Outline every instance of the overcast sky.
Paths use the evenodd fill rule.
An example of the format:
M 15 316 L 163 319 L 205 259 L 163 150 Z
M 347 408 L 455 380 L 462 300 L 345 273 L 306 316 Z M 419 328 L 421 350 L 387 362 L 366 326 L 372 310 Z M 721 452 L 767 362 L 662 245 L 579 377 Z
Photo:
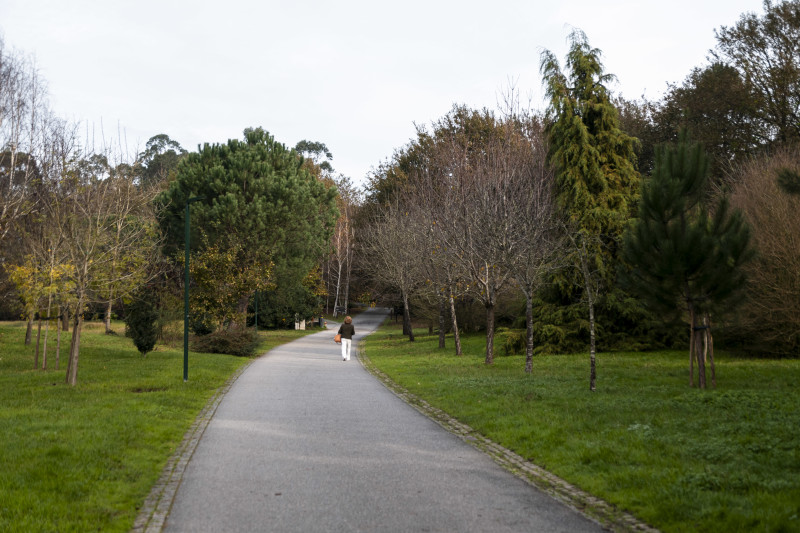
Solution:
M 562 62 L 567 49 L 566 39 L 572 28 L 584 30 L 591 46 L 602 50 L 605 68 L 619 79 L 612 89 L 630 99 L 644 95 L 651 99 L 661 96 L 668 82 L 681 82 L 693 67 L 704 65 L 709 51 L 715 44 L 714 29 L 734 24 L 743 12 L 763 13 L 762 0 L 566 0 L 545 2 L 537 0 L 406 0 L 402 2 L 361 1 L 245 0 L 207 1 L 147 0 L 0 0 L 0 31 L 6 46 L 33 56 L 48 86 L 52 107 L 58 115 L 90 125 L 96 137 L 116 138 L 121 131 L 132 153 L 141 150 L 150 137 L 164 132 L 192 152 L 202 143 L 224 143 L 230 138 L 241 138 L 244 128 L 261 126 L 289 147 L 304 139 L 324 142 L 333 153 L 333 168 L 361 183 L 368 172 L 414 136 L 414 123 L 427 124 L 447 113 L 454 103 L 495 109 L 499 95 L 513 83 L 539 110 L 543 106 L 539 61 L 541 49 L 551 49 Z

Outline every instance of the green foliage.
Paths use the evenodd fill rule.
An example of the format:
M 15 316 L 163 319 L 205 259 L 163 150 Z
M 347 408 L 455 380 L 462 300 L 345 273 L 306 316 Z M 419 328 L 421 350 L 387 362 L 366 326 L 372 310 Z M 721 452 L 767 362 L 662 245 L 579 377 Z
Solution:
M 227 354 L 242 357 L 249 357 L 255 355 L 257 349 L 259 344 L 259 339 L 255 331 L 243 328 L 237 328 L 235 329 L 214 331 L 206 335 L 197 336 L 192 339 L 191 346 L 193 351 L 205 353 Z
M 503 354 L 507 356 L 510 355 L 518 355 L 525 352 L 526 344 L 526 331 L 517 329 L 507 330 L 504 328 L 499 328 L 495 331 L 498 335 L 499 344 L 502 346 Z
M 676 147 L 663 147 L 657 152 L 654 172 L 643 188 L 639 217 L 625 236 L 623 255 L 631 270 L 621 273 L 627 285 L 658 311 L 687 311 L 697 313 L 709 313 L 722 310 L 743 286 L 745 273 L 741 266 L 754 256 L 749 246 L 749 230 L 740 212 L 729 208 L 728 199 L 722 198 L 710 214 L 704 205 L 708 171 L 708 159 L 701 146 L 683 139 Z
M 140 184 L 144 186 L 150 186 L 165 182 L 174 172 L 179 162 L 188 152 L 178 143 L 163 133 L 150 138 L 146 144 L 145 150 L 138 155 L 137 162 L 139 164 Z
M 607 347 L 631 341 L 640 342 L 629 326 L 650 324 L 654 321 L 637 303 L 615 285 L 621 237 L 632 215 L 637 199 L 640 177 L 635 168 L 635 150 L 637 141 L 622 131 L 618 112 L 613 103 L 607 86 L 615 76 L 605 73 L 601 60 L 601 51 L 590 47 L 584 33 L 576 29 L 570 36 L 570 47 L 566 59 L 566 72 L 562 72 L 560 64 L 552 52 L 546 50 L 542 53 L 540 67 L 549 103 L 548 108 L 549 160 L 555 166 L 557 201 L 568 222 L 577 244 L 565 259 L 568 266 L 551 278 L 554 289 L 542 292 L 543 304 L 535 312 L 540 326 L 536 344 L 559 343 L 550 347 L 555 350 L 575 349 L 588 343 L 588 334 L 583 334 L 581 325 L 588 313 L 582 299 L 588 284 L 591 290 L 599 292 L 596 304 L 598 336 L 598 345 Z M 592 279 L 587 281 L 582 274 L 578 250 L 582 241 L 587 245 L 587 262 Z
M 178 164 L 176 179 L 157 201 L 163 207 L 161 223 L 167 234 L 166 251 L 174 256 L 183 249 L 185 205 L 189 198 L 199 196 L 205 198 L 191 205 L 191 241 L 193 250 L 211 250 L 216 258 L 231 257 L 224 264 L 231 266 L 220 273 L 217 286 L 206 291 L 206 300 L 210 302 L 219 296 L 220 284 L 226 285 L 225 303 L 219 302 L 218 306 L 230 306 L 231 301 L 237 302 L 237 313 L 245 312 L 247 299 L 253 292 L 274 284 L 300 283 L 325 251 L 336 220 L 335 188 L 327 186 L 303 167 L 302 158 L 294 151 L 288 149 L 261 128 L 244 130 L 244 141 L 230 140 L 224 145 L 206 145 L 197 153 L 191 153 Z M 210 314 L 224 316 L 228 311 L 220 309 Z
M 603 236 L 604 244 L 613 243 L 622 233 L 634 206 L 639 184 L 639 176 L 635 169 L 635 140 L 620 129 L 619 116 L 606 85 L 614 79 L 613 75 L 605 73 L 600 59 L 601 51 L 590 47 L 583 33 L 576 29 L 570 36 L 570 48 L 566 60 L 567 74 L 563 73 L 555 56 L 549 51 L 542 52 L 541 71 L 549 100 L 548 112 L 550 147 L 549 159 L 557 171 L 557 198 L 576 230 L 591 235 Z M 613 275 L 614 248 L 603 253 L 598 246 L 593 252 L 599 258 L 591 261 Z
M 133 299 L 126 309 L 126 331 L 133 341 L 136 347 L 143 356 L 152 351 L 155 346 L 158 335 L 157 323 L 159 319 L 159 312 L 153 302 L 152 296 L 141 290 L 139 293 L 135 294 Z
M 732 161 L 741 161 L 751 155 L 755 149 L 763 144 L 767 135 L 762 124 L 758 120 L 758 101 L 752 96 L 752 88 L 736 69 L 726 64 L 716 62 L 704 68 L 695 68 L 680 86 L 671 86 L 654 118 L 658 124 L 661 135 L 659 142 L 675 142 L 680 131 L 685 130 L 697 141 L 704 146 L 710 158 L 710 179 L 716 184 L 721 184 L 725 173 Z
M 800 519 L 800 462 L 796 459 L 800 440 L 800 412 L 795 407 L 800 400 L 800 360 L 741 360 L 723 352 L 714 354 L 726 381 L 716 390 L 697 395 L 686 391 L 685 381 L 688 373 L 683 352 L 605 353 L 598 356 L 598 387 L 594 393 L 587 389 L 588 362 L 585 354 L 535 357 L 531 376 L 523 372 L 523 356 L 498 357 L 490 368 L 483 364 L 483 338 L 476 335 L 462 337 L 465 355 L 460 358 L 438 348 L 437 337 L 419 334 L 414 344 L 404 343 L 400 328 L 384 328 L 365 340 L 365 353 L 371 363 L 406 389 L 505 447 L 587 491 L 631 513 L 662 531 L 795 531 Z

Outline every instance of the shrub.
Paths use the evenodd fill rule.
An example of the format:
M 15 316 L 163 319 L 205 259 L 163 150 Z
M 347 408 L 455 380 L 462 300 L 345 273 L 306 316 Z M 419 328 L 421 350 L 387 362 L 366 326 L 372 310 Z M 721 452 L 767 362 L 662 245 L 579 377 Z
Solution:
M 132 303 L 128 306 L 126 320 L 126 335 L 131 337 L 136 347 L 143 356 L 152 351 L 155 346 L 158 334 L 157 322 L 159 317 L 158 311 L 149 298 L 143 297 L 139 298 L 135 298 Z
M 503 341 L 502 346 L 504 355 L 519 355 L 524 353 L 526 348 L 526 330 L 509 330 L 503 332 Z
M 238 328 L 229 330 L 219 330 L 206 335 L 198 336 L 194 337 L 192 341 L 192 350 L 204 353 L 212 353 L 227 354 L 236 356 L 247 357 L 254 355 L 259 342 L 256 332 L 252 330 Z

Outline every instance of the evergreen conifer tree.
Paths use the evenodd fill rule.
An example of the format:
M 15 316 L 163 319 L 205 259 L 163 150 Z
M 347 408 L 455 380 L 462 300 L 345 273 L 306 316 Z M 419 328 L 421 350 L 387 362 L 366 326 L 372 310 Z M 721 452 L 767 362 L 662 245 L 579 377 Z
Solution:
M 687 315 L 690 328 L 690 384 L 694 386 L 693 365 L 696 359 L 698 366 L 698 382 L 701 389 L 706 387 L 705 360 L 710 355 L 712 382 L 715 386 L 711 316 L 730 303 L 733 297 L 744 284 L 744 272 L 741 266 L 754 255 L 749 246 L 749 230 L 740 212 L 731 209 L 726 198 L 721 198 L 711 213 L 706 205 L 709 160 L 699 144 L 691 144 L 683 136 L 678 145 L 663 147 L 657 151 L 653 175 L 643 185 L 638 217 L 625 236 L 622 254 L 629 267 L 621 276 L 626 285 L 640 296 L 651 309 L 662 312 L 682 312 Z
M 641 310 L 631 298 L 615 286 L 616 273 L 621 237 L 633 213 L 641 178 L 635 168 L 635 139 L 621 131 L 618 111 L 613 104 L 607 86 L 615 77 L 604 72 L 600 50 L 590 47 L 583 32 L 575 29 L 570 36 L 570 45 L 564 73 L 553 53 L 546 50 L 542 53 L 540 67 L 549 101 L 548 112 L 549 160 L 556 170 L 557 201 L 569 222 L 575 246 L 568 262 L 575 268 L 566 269 L 553 278 L 553 292 L 544 295 L 537 319 L 543 331 L 559 333 L 538 339 L 540 344 L 550 345 L 549 349 L 558 351 L 578 349 L 591 334 L 582 297 L 589 282 L 583 277 L 587 266 L 593 277 L 592 285 L 604 288 L 597 303 L 598 327 L 609 334 L 598 337 L 608 345 L 636 333 L 636 325 L 642 323 Z M 584 263 L 580 260 L 585 248 Z
M 128 334 L 132 339 L 135 345 L 142 355 L 144 356 L 154 348 L 158 336 L 157 323 L 159 317 L 159 313 L 152 301 L 147 295 L 141 293 L 136 295 L 131 303 L 127 308 L 126 319 L 126 323 Z

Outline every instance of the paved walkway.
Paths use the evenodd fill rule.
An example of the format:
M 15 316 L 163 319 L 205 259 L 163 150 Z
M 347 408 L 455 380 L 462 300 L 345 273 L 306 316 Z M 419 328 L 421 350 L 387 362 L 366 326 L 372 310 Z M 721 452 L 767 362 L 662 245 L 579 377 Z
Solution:
M 443 428 L 396 396 L 360 364 L 354 352 L 352 361 L 342 362 L 339 347 L 331 341 L 335 330 L 327 330 L 280 347 L 251 363 L 223 397 L 183 471 L 163 530 L 169 532 L 378 532 L 382 531 L 459 532 L 595 532 L 604 530 L 596 523 L 503 469 L 489 456 Z M 356 341 L 377 327 L 386 314 L 372 310 L 355 318 Z

